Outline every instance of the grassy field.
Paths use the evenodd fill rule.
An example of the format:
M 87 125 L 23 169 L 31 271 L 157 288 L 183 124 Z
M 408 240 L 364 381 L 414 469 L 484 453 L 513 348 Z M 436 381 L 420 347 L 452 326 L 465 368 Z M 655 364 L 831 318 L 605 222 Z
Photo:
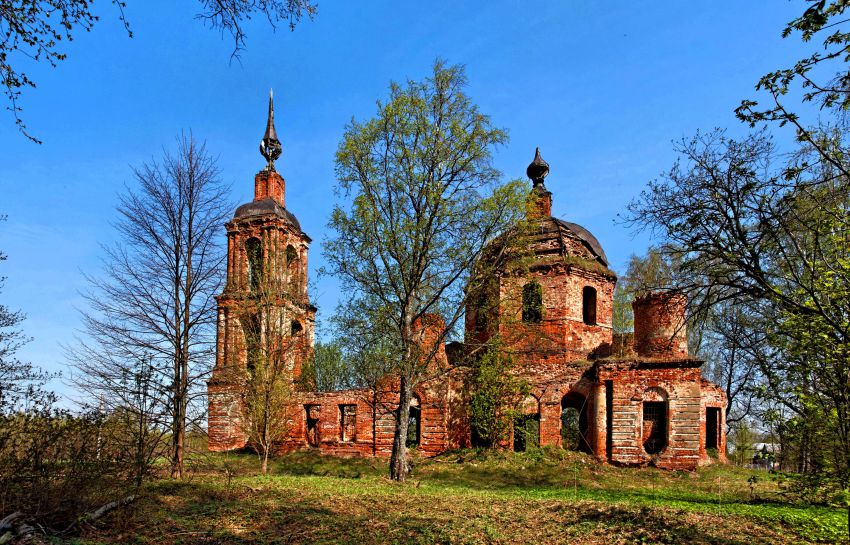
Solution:
M 364 459 L 337 459 L 310 453 L 299 453 L 276 459 L 268 477 L 257 476 L 258 460 L 250 454 L 197 456 L 191 477 L 182 482 L 163 480 L 152 483 L 132 509 L 115 513 L 78 539 L 78 544 L 267 544 L 342 543 L 357 544 L 596 543 L 609 545 L 640 543 L 737 545 L 771 543 L 846 543 L 847 513 L 841 509 L 783 502 L 776 482 L 762 471 L 756 483 L 747 482 L 754 472 L 726 466 L 712 466 L 692 473 L 618 468 L 597 464 L 584 455 L 546 449 L 526 454 L 462 452 L 416 462 L 410 481 L 401 485 L 387 480 L 385 461 Z

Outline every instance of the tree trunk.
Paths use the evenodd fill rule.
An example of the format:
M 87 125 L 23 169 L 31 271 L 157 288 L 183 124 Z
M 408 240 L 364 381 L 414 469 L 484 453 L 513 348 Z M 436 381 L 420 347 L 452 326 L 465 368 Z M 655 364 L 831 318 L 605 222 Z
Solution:
M 399 396 L 400 394 L 399 406 L 396 412 L 396 417 L 392 455 L 390 461 L 390 475 L 391 479 L 401 482 L 405 481 L 409 471 L 406 442 L 408 430 L 408 418 L 412 396 L 407 379 L 402 377 L 400 381 Z
M 175 416 L 173 428 L 173 441 L 172 445 L 173 451 L 172 466 L 171 477 L 182 479 L 183 475 L 184 459 L 185 427 L 185 422 L 183 412 L 180 408 L 177 408 L 177 415 Z

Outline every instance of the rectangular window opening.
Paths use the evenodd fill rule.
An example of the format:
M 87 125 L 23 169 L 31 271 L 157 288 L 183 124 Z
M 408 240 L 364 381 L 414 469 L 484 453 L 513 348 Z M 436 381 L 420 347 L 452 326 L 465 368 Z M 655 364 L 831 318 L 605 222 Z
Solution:
M 350 404 L 352 405 L 340 405 L 340 440 L 343 442 L 353 442 L 356 438 L 356 405 Z
M 706 407 L 706 449 L 719 449 L 720 408 L 716 407 Z

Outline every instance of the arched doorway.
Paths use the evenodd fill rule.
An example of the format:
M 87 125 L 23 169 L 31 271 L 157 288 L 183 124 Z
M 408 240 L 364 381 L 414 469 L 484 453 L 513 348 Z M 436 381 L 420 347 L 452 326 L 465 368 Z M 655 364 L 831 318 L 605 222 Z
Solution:
M 562 398 L 561 405 L 561 439 L 563 448 L 567 450 L 586 452 L 591 452 L 589 443 L 588 426 L 588 410 L 586 397 L 576 392 L 569 392 Z
M 667 392 L 657 387 L 652 387 L 645 391 L 642 404 L 642 442 L 644 451 L 650 455 L 658 455 L 666 449 L 668 442 L 668 399 Z
M 513 443 L 513 450 L 516 452 L 524 452 L 533 448 L 539 447 L 540 441 L 540 424 L 539 401 L 533 396 L 528 396 L 521 405 L 520 410 L 521 414 L 514 418 Z

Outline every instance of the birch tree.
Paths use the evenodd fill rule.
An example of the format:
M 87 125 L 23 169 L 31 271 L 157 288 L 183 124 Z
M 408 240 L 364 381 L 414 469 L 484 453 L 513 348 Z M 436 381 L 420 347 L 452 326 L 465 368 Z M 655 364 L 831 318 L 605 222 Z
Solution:
M 378 333 L 392 349 L 390 371 L 398 385 L 399 404 L 395 414 L 394 437 L 390 468 L 391 479 L 403 481 L 408 473 L 406 440 L 409 408 L 416 388 L 434 374 L 433 362 L 439 346 L 458 322 L 471 291 L 464 289 L 469 274 L 486 243 L 520 219 L 525 209 L 525 185 L 518 181 L 500 185 L 501 174 L 492 166 L 492 149 L 507 142 L 507 134 L 484 115 L 465 93 L 467 81 L 463 68 L 436 61 L 431 75 L 422 81 L 408 81 L 403 85 L 391 83 L 388 101 L 378 103 L 377 116 L 365 122 L 351 121 L 336 154 L 337 194 L 345 200 L 334 209 L 329 225 L 335 233 L 323 245 L 330 272 L 335 273 L 350 296 L 347 304 L 362 307 L 363 314 L 383 317 L 373 325 L 386 329 Z M 436 343 L 422 343 L 421 325 L 428 321 L 436 330 Z M 437 314 L 443 318 L 439 325 L 428 316 Z

